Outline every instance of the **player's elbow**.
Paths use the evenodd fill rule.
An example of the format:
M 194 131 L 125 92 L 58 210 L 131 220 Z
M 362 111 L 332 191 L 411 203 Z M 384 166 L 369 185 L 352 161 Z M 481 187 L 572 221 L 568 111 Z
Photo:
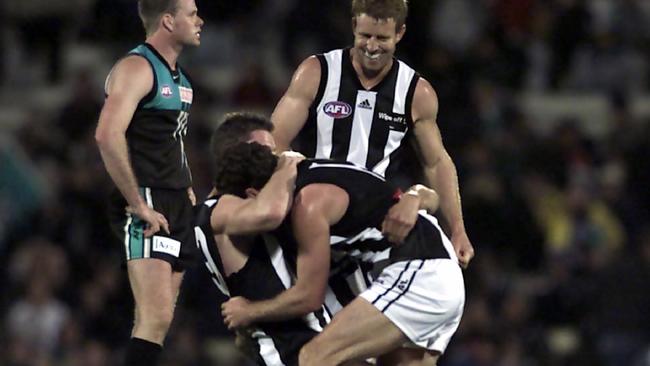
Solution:
M 116 140 L 117 134 L 109 128 L 101 125 L 95 130 L 95 141 L 99 148 L 101 149 L 106 147 Z
M 108 139 L 107 133 L 104 128 L 98 127 L 95 132 L 95 136 L 94 134 L 96 144 L 101 147 L 105 145 Z
M 305 294 L 303 303 L 304 309 L 305 314 L 319 310 L 324 302 L 325 297 L 324 292 L 310 291 Z

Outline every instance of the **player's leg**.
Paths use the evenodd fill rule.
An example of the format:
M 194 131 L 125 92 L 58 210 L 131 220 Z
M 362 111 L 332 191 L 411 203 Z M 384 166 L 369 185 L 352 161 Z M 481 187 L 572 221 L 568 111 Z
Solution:
M 170 263 L 159 259 L 151 258 L 144 258 L 128 261 L 128 267 L 129 279 L 135 301 L 135 321 L 132 336 L 162 345 L 163 341 L 171 323 L 179 284 L 179 274 L 173 274 Z
M 380 356 L 377 360 L 377 366 L 435 366 L 440 355 L 440 352 L 436 351 L 427 350 L 420 348 L 401 347 L 401 348 Z
M 182 279 L 182 272 L 172 272 L 170 263 L 159 259 L 147 258 L 128 261 L 128 267 L 129 279 L 135 301 L 135 320 L 131 339 L 128 344 L 125 357 L 125 366 L 155 366 L 162 351 L 162 346 L 173 317 L 174 309 L 180 283 Z
M 301 366 L 318 365 L 337 365 L 350 360 L 361 360 L 378 354 L 382 354 L 397 348 L 408 340 L 401 330 L 377 309 L 363 298 L 358 297 L 350 304 L 341 310 L 323 332 L 302 348 L 299 358 Z

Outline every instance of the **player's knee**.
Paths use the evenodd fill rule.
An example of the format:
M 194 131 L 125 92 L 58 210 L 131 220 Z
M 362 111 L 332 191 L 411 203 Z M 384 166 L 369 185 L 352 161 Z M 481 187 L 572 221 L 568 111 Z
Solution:
M 140 312 L 138 319 L 141 325 L 157 333 L 166 333 L 170 326 L 173 318 L 173 309 L 165 306 L 161 306 L 159 307 L 150 309 L 149 311 Z

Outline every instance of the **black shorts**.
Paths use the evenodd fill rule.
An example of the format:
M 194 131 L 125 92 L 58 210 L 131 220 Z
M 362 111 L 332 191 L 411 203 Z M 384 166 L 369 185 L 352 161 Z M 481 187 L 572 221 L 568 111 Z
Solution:
M 171 264 L 173 271 L 178 272 L 182 271 L 194 264 L 198 256 L 195 240 L 194 231 L 192 205 L 186 189 L 164 189 L 140 187 L 140 194 L 148 205 L 166 217 L 169 225 L 170 235 L 162 229 L 149 238 L 144 237 L 146 222 L 137 217 L 126 212 L 127 202 L 118 190 L 114 189 L 110 196 L 108 207 L 108 214 L 112 230 L 124 250 L 126 261 L 145 258 L 155 258 L 163 260 Z

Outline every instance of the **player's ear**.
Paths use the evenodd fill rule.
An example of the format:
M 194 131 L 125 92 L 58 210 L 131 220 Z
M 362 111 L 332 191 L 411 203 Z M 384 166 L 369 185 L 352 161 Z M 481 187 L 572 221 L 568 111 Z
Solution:
M 162 24 L 162 25 L 167 31 L 172 32 L 174 28 L 174 18 L 171 14 L 167 13 L 163 15 L 161 20 Z
M 245 191 L 247 198 L 254 198 L 258 195 L 259 191 L 257 189 L 253 188 L 247 188 Z

